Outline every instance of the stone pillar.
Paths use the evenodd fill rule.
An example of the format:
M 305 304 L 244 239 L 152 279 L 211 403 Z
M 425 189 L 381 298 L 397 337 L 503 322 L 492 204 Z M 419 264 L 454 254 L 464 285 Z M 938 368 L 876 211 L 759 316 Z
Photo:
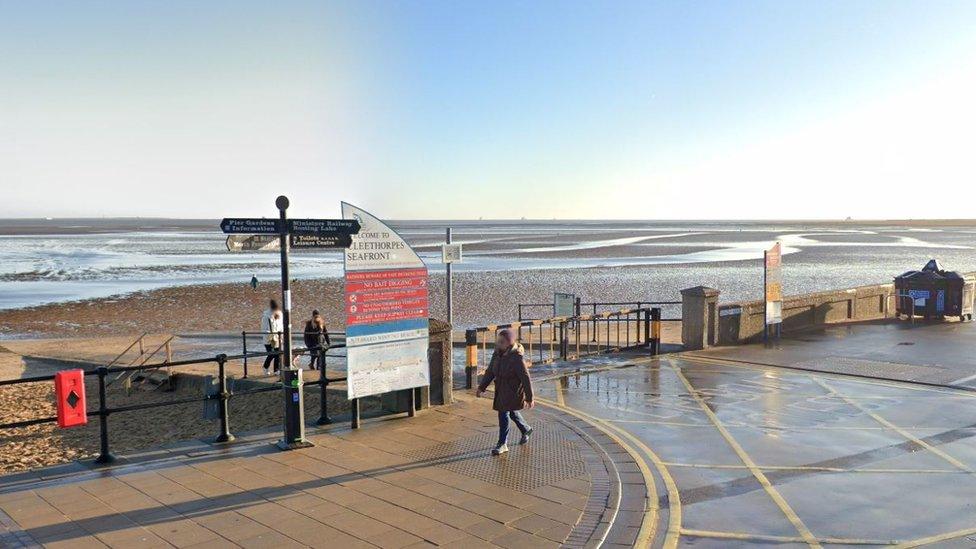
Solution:
M 451 404 L 453 400 L 453 360 L 452 327 L 449 323 L 436 319 L 429 319 L 429 330 L 430 334 L 429 345 L 430 388 L 429 401 L 431 405 Z
M 685 350 L 699 350 L 715 345 L 718 340 L 718 302 L 719 290 L 703 286 L 699 286 L 681 290 L 682 300 L 682 342 Z

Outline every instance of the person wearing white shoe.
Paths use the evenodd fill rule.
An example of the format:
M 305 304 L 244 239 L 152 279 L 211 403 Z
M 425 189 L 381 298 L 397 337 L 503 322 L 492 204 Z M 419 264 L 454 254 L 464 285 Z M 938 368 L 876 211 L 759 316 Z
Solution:
M 528 362 L 524 357 L 524 349 L 516 339 L 515 332 L 510 329 L 503 329 L 497 333 L 495 349 L 483 379 L 478 388 L 476 394 L 480 398 L 493 381 L 495 386 L 493 402 L 493 409 L 498 412 L 499 424 L 499 439 L 491 454 L 500 455 L 508 451 L 507 440 L 510 429 L 510 421 L 515 423 L 521 434 L 519 444 L 527 444 L 533 429 L 527 424 L 521 415 L 520 410 L 534 407 L 532 384 L 527 369 Z

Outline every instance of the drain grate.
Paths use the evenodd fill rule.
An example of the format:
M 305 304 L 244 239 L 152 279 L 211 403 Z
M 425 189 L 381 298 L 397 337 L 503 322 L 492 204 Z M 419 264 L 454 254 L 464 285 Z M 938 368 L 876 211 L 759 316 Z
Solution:
M 460 474 L 518 491 L 529 491 L 568 479 L 587 476 L 587 467 L 580 450 L 578 436 L 562 424 L 535 424 L 531 442 L 523 447 L 512 443 L 518 440 L 518 430 L 513 425 L 508 454 L 496 457 L 489 454 L 496 440 L 496 434 L 484 433 L 452 442 L 439 444 L 405 453 L 406 457 L 436 465 Z

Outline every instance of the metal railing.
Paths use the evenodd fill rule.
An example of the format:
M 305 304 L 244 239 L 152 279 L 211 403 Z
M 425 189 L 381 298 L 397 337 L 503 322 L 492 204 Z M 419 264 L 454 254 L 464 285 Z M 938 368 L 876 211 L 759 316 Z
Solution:
M 212 357 L 147 365 L 129 366 L 103 366 L 83 372 L 85 376 L 97 376 L 98 392 L 98 409 L 85 412 L 88 417 L 99 417 L 100 452 L 95 462 L 101 464 L 116 461 L 109 448 L 109 416 L 113 414 L 199 402 L 218 401 L 219 434 L 214 438 L 214 442 L 228 442 L 235 439 L 230 431 L 229 402 L 231 398 L 275 391 L 283 389 L 281 381 L 270 383 L 266 386 L 234 391 L 228 388 L 226 366 L 227 361 L 270 356 L 281 355 L 282 351 L 233 355 L 219 354 Z M 124 375 L 134 372 L 166 367 L 173 368 L 214 362 L 217 367 L 218 391 L 212 394 L 206 394 L 202 397 L 184 398 L 113 407 L 109 406 L 107 399 L 108 376 L 117 373 Z M 313 383 L 303 383 L 303 387 L 318 386 L 320 393 L 320 414 L 315 424 L 322 426 L 333 422 L 328 413 L 327 389 L 329 384 L 346 381 L 347 377 L 327 378 L 326 361 L 329 356 L 328 350 L 344 348 L 344 343 L 320 348 L 320 379 Z M 0 424 L 0 430 L 20 428 L 55 422 L 59 418 L 52 416 Z M 0 380 L 0 387 L 23 384 L 54 381 L 55 374 L 15 379 Z M 359 427 L 359 404 L 357 398 L 352 416 L 353 427 Z
M 614 352 L 641 347 L 648 347 L 653 355 L 660 353 L 661 309 L 656 307 L 643 307 L 590 314 L 519 321 L 507 324 L 491 325 L 468 329 L 465 334 L 466 352 L 466 388 L 472 388 L 474 379 L 489 365 L 498 331 L 505 329 L 516 329 L 518 339 L 525 349 L 525 358 L 534 364 L 546 364 L 558 361 L 572 360 L 587 356 Z
M 241 331 L 241 340 L 243 360 L 243 378 L 247 380 L 249 371 L 247 342 L 248 336 L 260 336 L 265 337 L 269 335 L 276 335 L 280 338 L 284 336 L 284 332 L 263 332 Z M 339 332 L 327 331 L 323 334 L 330 340 L 338 336 L 345 337 L 345 332 Z M 323 333 L 317 332 L 292 332 L 292 337 L 293 341 L 298 335 L 303 337 L 307 334 L 320 335 Z M 295 357 L 299 356 L 303 351 L 307 353 L 307 349 L 295 349 Z M 336 348 L 344 347 L 344 345 L 329 345 Z
M 681 305 L 681 301 L 632 301 L 610 302 L 583 302 L 577 297 L 575 305 L 575 315 L 589 314 L 594 315 L 604 312 L 626 309 L 639 309 L 647 307 L 656 307 L 661 308 Z M 556 316 L 555 305 L 552 301 L 548 303 L 520 303 L 516 305 L 517 311 L 517 318 L 518 322 L 529 320 L 551 318 Z M 663 318 L 667 321 L 680 320 L 673 318 Z

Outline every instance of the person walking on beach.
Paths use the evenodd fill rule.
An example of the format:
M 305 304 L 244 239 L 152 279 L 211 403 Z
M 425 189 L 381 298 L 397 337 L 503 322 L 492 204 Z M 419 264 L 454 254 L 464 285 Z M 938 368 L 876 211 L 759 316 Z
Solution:
M 316 370 L 316 362 L 318 361 L 323 344 L 328 347 L 331 344 L 324 320 L 318 310 L 313 310 L 311 319 L 306 322 L 304 333 L 304 341 L 310 355 L 309 369 Z M 318 366 L 324 368 L 324 363 Z
M 490 383 L 494 382 L 495 386 L 493 404 L 493 409 L 498 412 L 499 426 L 499 439 L 491 455 L 499 455 L 508 451 L 507 441 L 510 428 L 510 420 L 514 422 L 521 433 L 520 445 L 527 443 L 533 430 L 524 420 L 519 411 L 525 408 L 534 408 L 532 384 L 527 369 L 527 362 L 524 356 L 524 348 L 516 339 L 514 331 L 510 329 L 503 329 L 497 333 L 495 350 L 483 379 L 478 387 L 476 395 L 481 398 Z
M 261 330 L 265 335 L 265 341 L 264 346 L 267 353 L 279 352 L 281 348 L 283 329 L 283 316 L 279 304 L 273 298 L 269 304 L 269 308 L 262 313 L 261 326 Z M 265 375 L 270 375 L 269 368 L 273 362 L 274 368 L 274 373 L 278 373 L 281 366 L 281 354 L 269 355 L 265 358 L 264 365 L 264 369 Z

